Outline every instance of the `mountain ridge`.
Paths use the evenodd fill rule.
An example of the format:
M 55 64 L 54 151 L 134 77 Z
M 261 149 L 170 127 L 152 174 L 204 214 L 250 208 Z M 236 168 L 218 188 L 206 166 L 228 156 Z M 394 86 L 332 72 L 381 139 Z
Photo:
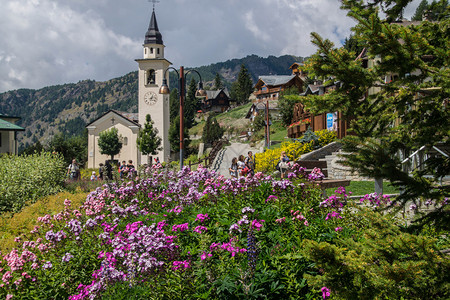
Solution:
M 0 113 L 7 115 L 17 116 L 22 119 L 16 124 L 26 129 L 24 133 L 18 133 L 19 148 L 23 149 L 37 142 L 45 145 L 51 140 L 53 136 L 59 133 L 70 136 L 82 134 L 86 125 L 111 109 L 130 112 L 137 112 L 138 96 L 138 81 L 137 70 L 106 81 L 82 80 L 76 83 L 69 83 L 49 86 L 38 89 L 28 89 L 24 88 L 0 93 Z M 254 55 L 249 55 L 243 58 L 237 58 L 200 67 L 186 67 L 186 69 L 196 69 L 201 75 L 206 89 L 213 87 L 216 73 L 220 73 L 224 86 L 229 88 L 236 79 L 242 64 L 246 66 L 255 84 L 260 75 L 286 75 L 291 74 L 290 66 L 295 62 L 303 62 L 305 58 L 290 55 L 261 57 Z M 170 85 L 177 87 L 177 81 L 175 73 L 171 71 L 170 78 Z

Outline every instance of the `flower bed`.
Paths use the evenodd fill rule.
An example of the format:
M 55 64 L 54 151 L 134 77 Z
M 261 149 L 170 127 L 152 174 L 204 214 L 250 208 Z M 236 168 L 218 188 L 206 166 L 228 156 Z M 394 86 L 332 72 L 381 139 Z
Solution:
M 337 194 L 323 201 L 320 196 L 321 192 L 314 182 L 309 182 L 303 169 L 295 166 L 288 179 L 279 181 L 259 173 L 252 177 L 236 179 L 226 179 L 203 167 L 192 173 L 186 166 L 182 171 L 165 173 L 155 169 L 149 170 L 148 177 L 136 182 L 106 185 L 89 194 L 84 204 L 78 209 L 71 207 L 71 201 L 65 200 L 65 210 L 53 216 L 48 215 L 38 218 L 39 223 L 29 235 L 16 238 L 17 248 L 2 256 L 0 263 L 0 294 L 3 298 L 72 299 L 117 299 L 126 298 L 157 299 L 178 299 L 182 294 L 184 299 L 213 298 L 268 298 L 286 299 L 301 296 L 309 299 L 339 295 L 338 285 L 321 275 L 314 257 L 308 257 L 301 244 L 306 241 L 334 243 L 342 239 L 354 238 L 356 242 L 363 237 L 360 231 L 363 216 L 357 223 L 352 210 L 345 207 L 347 196 L 344 189 L 338 189 Z M 308 244 L 308 248 L 314 248 L 315 244 Z M 443 261 L 437 269 L 446 265 Z

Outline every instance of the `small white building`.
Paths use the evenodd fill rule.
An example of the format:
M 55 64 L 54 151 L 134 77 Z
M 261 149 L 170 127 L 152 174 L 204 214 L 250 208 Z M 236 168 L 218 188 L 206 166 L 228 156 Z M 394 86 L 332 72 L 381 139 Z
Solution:
M 20 131 L 25 131 L 25 129 L 15 124 L 20 119 L 19 117 L 7 116 L 0 113 L 0 154 L 3 153 L 13 154 L 18 155 L 18 146 L 17 133 Z

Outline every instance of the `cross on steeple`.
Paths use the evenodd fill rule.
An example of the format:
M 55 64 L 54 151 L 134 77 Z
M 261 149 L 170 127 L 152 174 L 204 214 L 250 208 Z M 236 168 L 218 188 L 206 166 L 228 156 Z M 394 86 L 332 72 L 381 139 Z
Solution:
M 157 0 L 148 0 L 148 2 L 152 2 L 153 4 L 153 10 L 155 10 L 155 4 L 161 2 Z

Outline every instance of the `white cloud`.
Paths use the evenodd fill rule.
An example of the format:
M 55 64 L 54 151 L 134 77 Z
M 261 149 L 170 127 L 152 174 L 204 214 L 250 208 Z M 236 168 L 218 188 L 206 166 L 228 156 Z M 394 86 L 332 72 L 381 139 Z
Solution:
M 0 92 L 19 88 L 38 88 L 49 85 L 79 81 L 85 79 L 105 80 L 123 75 L 138 68 L 134 59 L 142 57 L 142 44 L 150 19 L 152 4 L 145 0 L 1 0 L 0 25 Z M 310 33 L 314 31 L 338 45 L 350 33 L 349 29 L 355 23 L 339 8 L 340 0 L 232 0 L 220 1 L 198 0 L 162 0 L 156 6 L 157 19 L 166 47 L 166 58 L 176 66 L 199 66 L 253 54 L 261 56 L 291 54 L 306 57 L 317 51 L 310 41 Z M 414 9 L 409 7 L 404 16 L 412 15 L 419 0 L 414 0 Z

